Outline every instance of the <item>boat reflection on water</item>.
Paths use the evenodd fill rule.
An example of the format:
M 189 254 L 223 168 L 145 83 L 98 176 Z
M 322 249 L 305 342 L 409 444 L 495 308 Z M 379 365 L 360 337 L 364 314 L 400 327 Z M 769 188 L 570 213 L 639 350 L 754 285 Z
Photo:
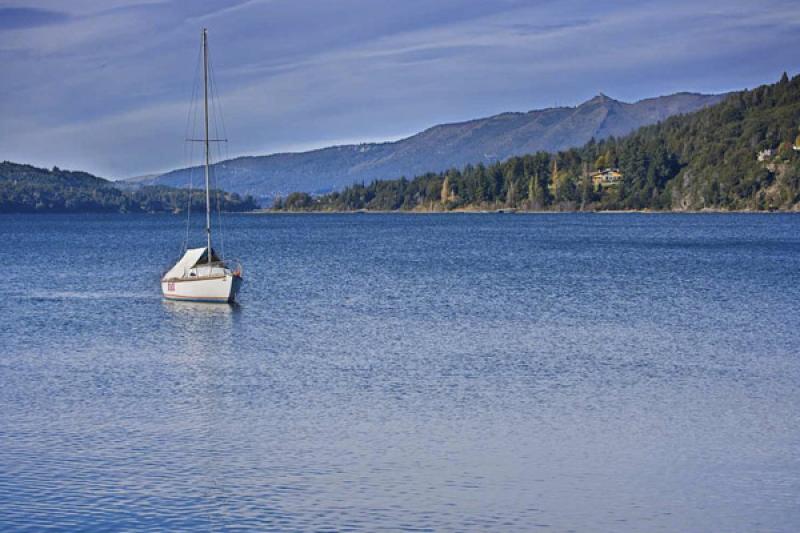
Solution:
M 180 338 L 190 347 L 190 351 L 195 354 L 204 353 L 208 350 L 217 350 L 225 348 L 233 349 L 233 343 L 235 339 L 234 331 L 241 315 L 241 307 L 236 304 L 225 304 L 161 300 L 165 314 L 165 320 L 173 336 Z
M 214 316 L 231 316 L 240 313 L 241 309 L 238 303 L 233 302 L 220 304 L 220 303 L 201 302 L 177 301 L 163 299 L 162 303 L 165 309 L 171 314 L 177 316 L 198 317 L 205 316 L 209 317 Z

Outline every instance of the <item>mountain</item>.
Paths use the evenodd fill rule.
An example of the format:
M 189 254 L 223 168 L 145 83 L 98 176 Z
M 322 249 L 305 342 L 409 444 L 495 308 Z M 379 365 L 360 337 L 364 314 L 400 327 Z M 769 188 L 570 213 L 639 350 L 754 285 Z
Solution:
M 691 114 L 673 116 L 655 125 L 645 126 L 626 136 L 589 141 L 581 147 L 552 153 L 542 151 L 486 165 L 481 162 L 445 172 L 421 174 L 413 179 L 380 180 L 366 185 L 359 184 L 316 198 L 302 192 L 292 193 L 275 207 L 290 210 L 434 210 L 471 209 L 600 210 L 615 209 L 694 210 L 800 210 L 800 75 L 790 80 L 785 73 L 778 83 L 731 94 L 721 102 Z
M 283 195 L 291 191 L 324 192 L 338 189 L 357 182 L 417 175 L 429 171 L 441 171 L 469 163 L 502 161 L 512 156 L 543 150 L 554 151 L 582 145 L 592 138 L 599 139 L 624 135 L 644 125 L 657 123 L 672 115 L 692 112 L 721 101 L 725 95 L 707 95 L 691 93 L 679 93 L 671 95 L 642 100 L 634 103 L 624 103 L 601 94 L 576 107 L 559 107 L 520 113 L 511 112 L 469 121 L 435 126 L 413 136 L 394 142 L 336 146 L 300 153 L 284 153 L 262 156 L 240 157 L 215 164 L 216 180 L 228 190 L 264 197 Z M 189 169 L 181 169 L 154 177 L 137 178 L 137 183 L 185 186 L 189 181 Z
M 174 212 L 186 209 L 191 193 L 192 209 L 205 211 L 205 194 L 201 191 L 190 191 L 160 185 L 140 187 L 135 190 L 122 190 L 112 182 L 84 172 L 67 171 L 55 167 L 51 170 L 5 161 L 0 164 L 0 213 L 73 212 Z M 237 194 L 214 191 L 213 197 L 220 202 L 220 209 L 228 211 L 247 211 L 257 207 L 251 196 L 243 199 Z

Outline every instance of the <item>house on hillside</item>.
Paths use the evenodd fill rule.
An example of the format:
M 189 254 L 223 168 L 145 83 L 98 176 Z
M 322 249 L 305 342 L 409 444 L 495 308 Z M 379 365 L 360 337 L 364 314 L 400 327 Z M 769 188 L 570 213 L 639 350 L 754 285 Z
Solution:
M 594 186 L 607 187 L 615 185 L 623 180 L 623 176 L 618 168 L 604 168 L 606 169 L 599 170 L 590 175 Z
M 759 162 L 763 162 L 768 160 L 774 157 L 775 153 L 775 149 L 766 149 L 762 150 L 757 153 L 757 159 Z

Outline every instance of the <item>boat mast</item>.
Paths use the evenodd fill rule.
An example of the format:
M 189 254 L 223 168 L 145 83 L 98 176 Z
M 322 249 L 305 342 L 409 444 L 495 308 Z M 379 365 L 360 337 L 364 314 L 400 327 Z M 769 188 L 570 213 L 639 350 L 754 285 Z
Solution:
M 205 27 L 202 32 L 203 52 L 204 80 L 204 107 L 205 129 L 205 182 L 206 204 L 206 221 L 207 249 L 208 263 L 211 264 L 212 257 L 211 240 L 211 224 L 210 215 L 211 211 L 210 200 L 210 181 L 209 176 L 210 156 L 209 133 L 208 100 L 208 63 L 207 40 L 207 30 Z

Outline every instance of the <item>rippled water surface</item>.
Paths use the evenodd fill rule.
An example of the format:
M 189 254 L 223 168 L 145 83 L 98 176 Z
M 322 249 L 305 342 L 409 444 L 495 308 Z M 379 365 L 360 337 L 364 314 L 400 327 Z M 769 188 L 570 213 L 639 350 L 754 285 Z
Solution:
M 243 260 L 246 278 L 239 307 L 164 302 L 157 279 L 179 252 L 184 220 L 170 216 L 0 216 L 0 348 L 0 529 L 59 530 L 492 531 L 798 531 L 800 523 L 800 216 L 784 215 L 365 215 L 227 216 L 224 251 Z

